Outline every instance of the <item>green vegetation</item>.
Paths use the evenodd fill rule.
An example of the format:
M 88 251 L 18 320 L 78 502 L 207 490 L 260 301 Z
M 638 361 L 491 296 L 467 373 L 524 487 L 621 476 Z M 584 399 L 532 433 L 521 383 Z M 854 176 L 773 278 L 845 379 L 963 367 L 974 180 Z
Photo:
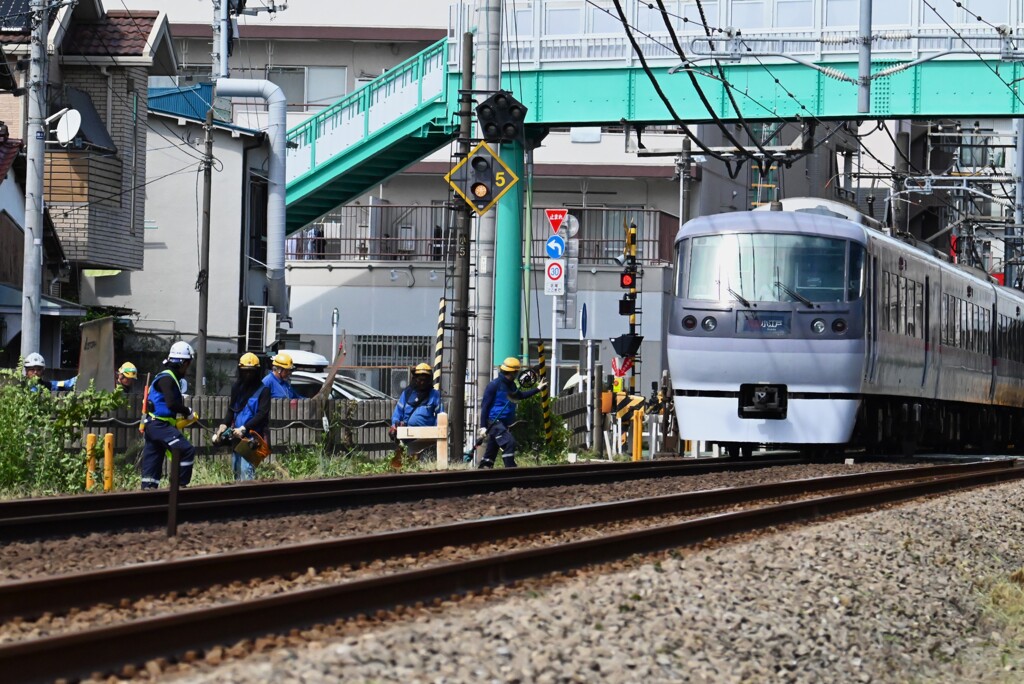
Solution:
M 90 387 L 67 393 L 52 393 L 33 380 L 28 383 L 23 379 L 23 369 L 0 369 L 0 491 L 12 495 L 44 494 L 85 491 L 85 449 L 68 447 L 82 441 L 84 422 L 124 405 L 126 399 L 121 391 L 107 392 Z
M 1008 674 L 1008 681 L 1018 681 L 1017 677 L 1024 666 L 1024 591 L 1024 567 L 1010 574 L 1008 578 L 996 578 L 984 584 L 985 617 L 989 625 L 987 629 L 992 637 L 991 647 L 997 649 L 998 669 Z M 1009 678 L 1011 672 L 1014 676 Z
M 516 413 L 516 421 L 523 421 L 512 430 L 517 443 L 517 461 L 522 465 L 540 465 L 564 462 L 570 436 L 570 432 L 565 422 L 560 416 L 552 414 L 552 444 L 547 444 L 544 428 L 542 399 L 539 394 L 519 402 Z

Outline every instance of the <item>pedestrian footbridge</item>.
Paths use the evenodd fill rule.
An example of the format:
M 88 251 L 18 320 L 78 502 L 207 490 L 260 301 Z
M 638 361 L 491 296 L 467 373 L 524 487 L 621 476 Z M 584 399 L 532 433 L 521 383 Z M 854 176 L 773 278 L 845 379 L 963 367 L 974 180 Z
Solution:
M 665 0 L 676 36 L 672 37 L 654 3 L 622 0 L 631 28 L 627 35 L 613 5 L 567 1 L 558 5 L 579 6 L 581 32 L 564 34 L 548 12 L 515 12 L 519 27 L 502 26 L 502 85 L 530 108 L 527 122 L 559 126 L 639 125 L 650 126 L 745 120 L 754 121 L 1024 116 L 1024 46 L 1019 45 L 1024 7 L 1009 0 L 985 0 L 985 17 L 968 10 L 979 3 L 930 0 L 876 7 L 870 41 L 870 68 L 862 79 L 858 61 L 862 56 L 855 0 L 722 0 L 704 3 L 712 38 L 708 38 L 692 3 Z M 456 133 L 462 34 L 473 29 L 466 14 L 454 13 L 450 35 L 288 132 L 287 183 L 287 230 L 292 232 L 446 145 Z M 868 107 L 862 98 L 866 86 L 871 91 Z

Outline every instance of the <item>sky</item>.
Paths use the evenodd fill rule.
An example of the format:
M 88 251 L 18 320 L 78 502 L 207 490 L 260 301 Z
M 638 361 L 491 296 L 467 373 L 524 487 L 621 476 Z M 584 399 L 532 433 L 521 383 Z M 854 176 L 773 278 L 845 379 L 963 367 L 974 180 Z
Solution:
M 362 26 L 377 26 L 435 28 L 447 28 L 449 0 L 374 0 L 367 2 L 352 0 L 288 0 L 288 9 L 273 15 L 266 13 L 245 17 L 244 24 L 273 23 L 299 25 Z M 105 10 L 165 10 L 172 23 L 204 23 L 214 20 L 213 0 L 102 0 Z M 248 8 L 270 5 L 270 0 L 247 0 Z

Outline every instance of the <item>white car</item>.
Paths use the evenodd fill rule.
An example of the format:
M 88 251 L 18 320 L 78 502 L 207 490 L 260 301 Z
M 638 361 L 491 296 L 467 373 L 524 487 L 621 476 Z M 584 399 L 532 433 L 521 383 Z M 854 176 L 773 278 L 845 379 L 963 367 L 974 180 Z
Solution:
M 290 380 L 292 386 L 301 397 L 310 398 L 316 396 L 326 381 L 329 361 L 322 355 L 302 350 L 281 349 L 280 353 L 288 354 L 293 360 L 294 370 Z M 393 401 L 393 398 L 374 388 L 349 377 L 336 374 L 330 399 L 363 401 L 370 400 L 386 400 Z

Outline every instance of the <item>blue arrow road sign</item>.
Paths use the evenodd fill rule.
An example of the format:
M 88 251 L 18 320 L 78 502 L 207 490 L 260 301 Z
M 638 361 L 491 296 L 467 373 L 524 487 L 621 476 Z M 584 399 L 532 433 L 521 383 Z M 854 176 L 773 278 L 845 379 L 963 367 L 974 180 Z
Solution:
M 581 339 L 585 338 L 587 333 L 587 308 L 586 303 L 583 303 L 581 313 Z
M 564 255 L 566 244 L 564 238 L 557 234 L 549 237 L 545 245 L 547 254 L 550 259 L 559 259 Z

